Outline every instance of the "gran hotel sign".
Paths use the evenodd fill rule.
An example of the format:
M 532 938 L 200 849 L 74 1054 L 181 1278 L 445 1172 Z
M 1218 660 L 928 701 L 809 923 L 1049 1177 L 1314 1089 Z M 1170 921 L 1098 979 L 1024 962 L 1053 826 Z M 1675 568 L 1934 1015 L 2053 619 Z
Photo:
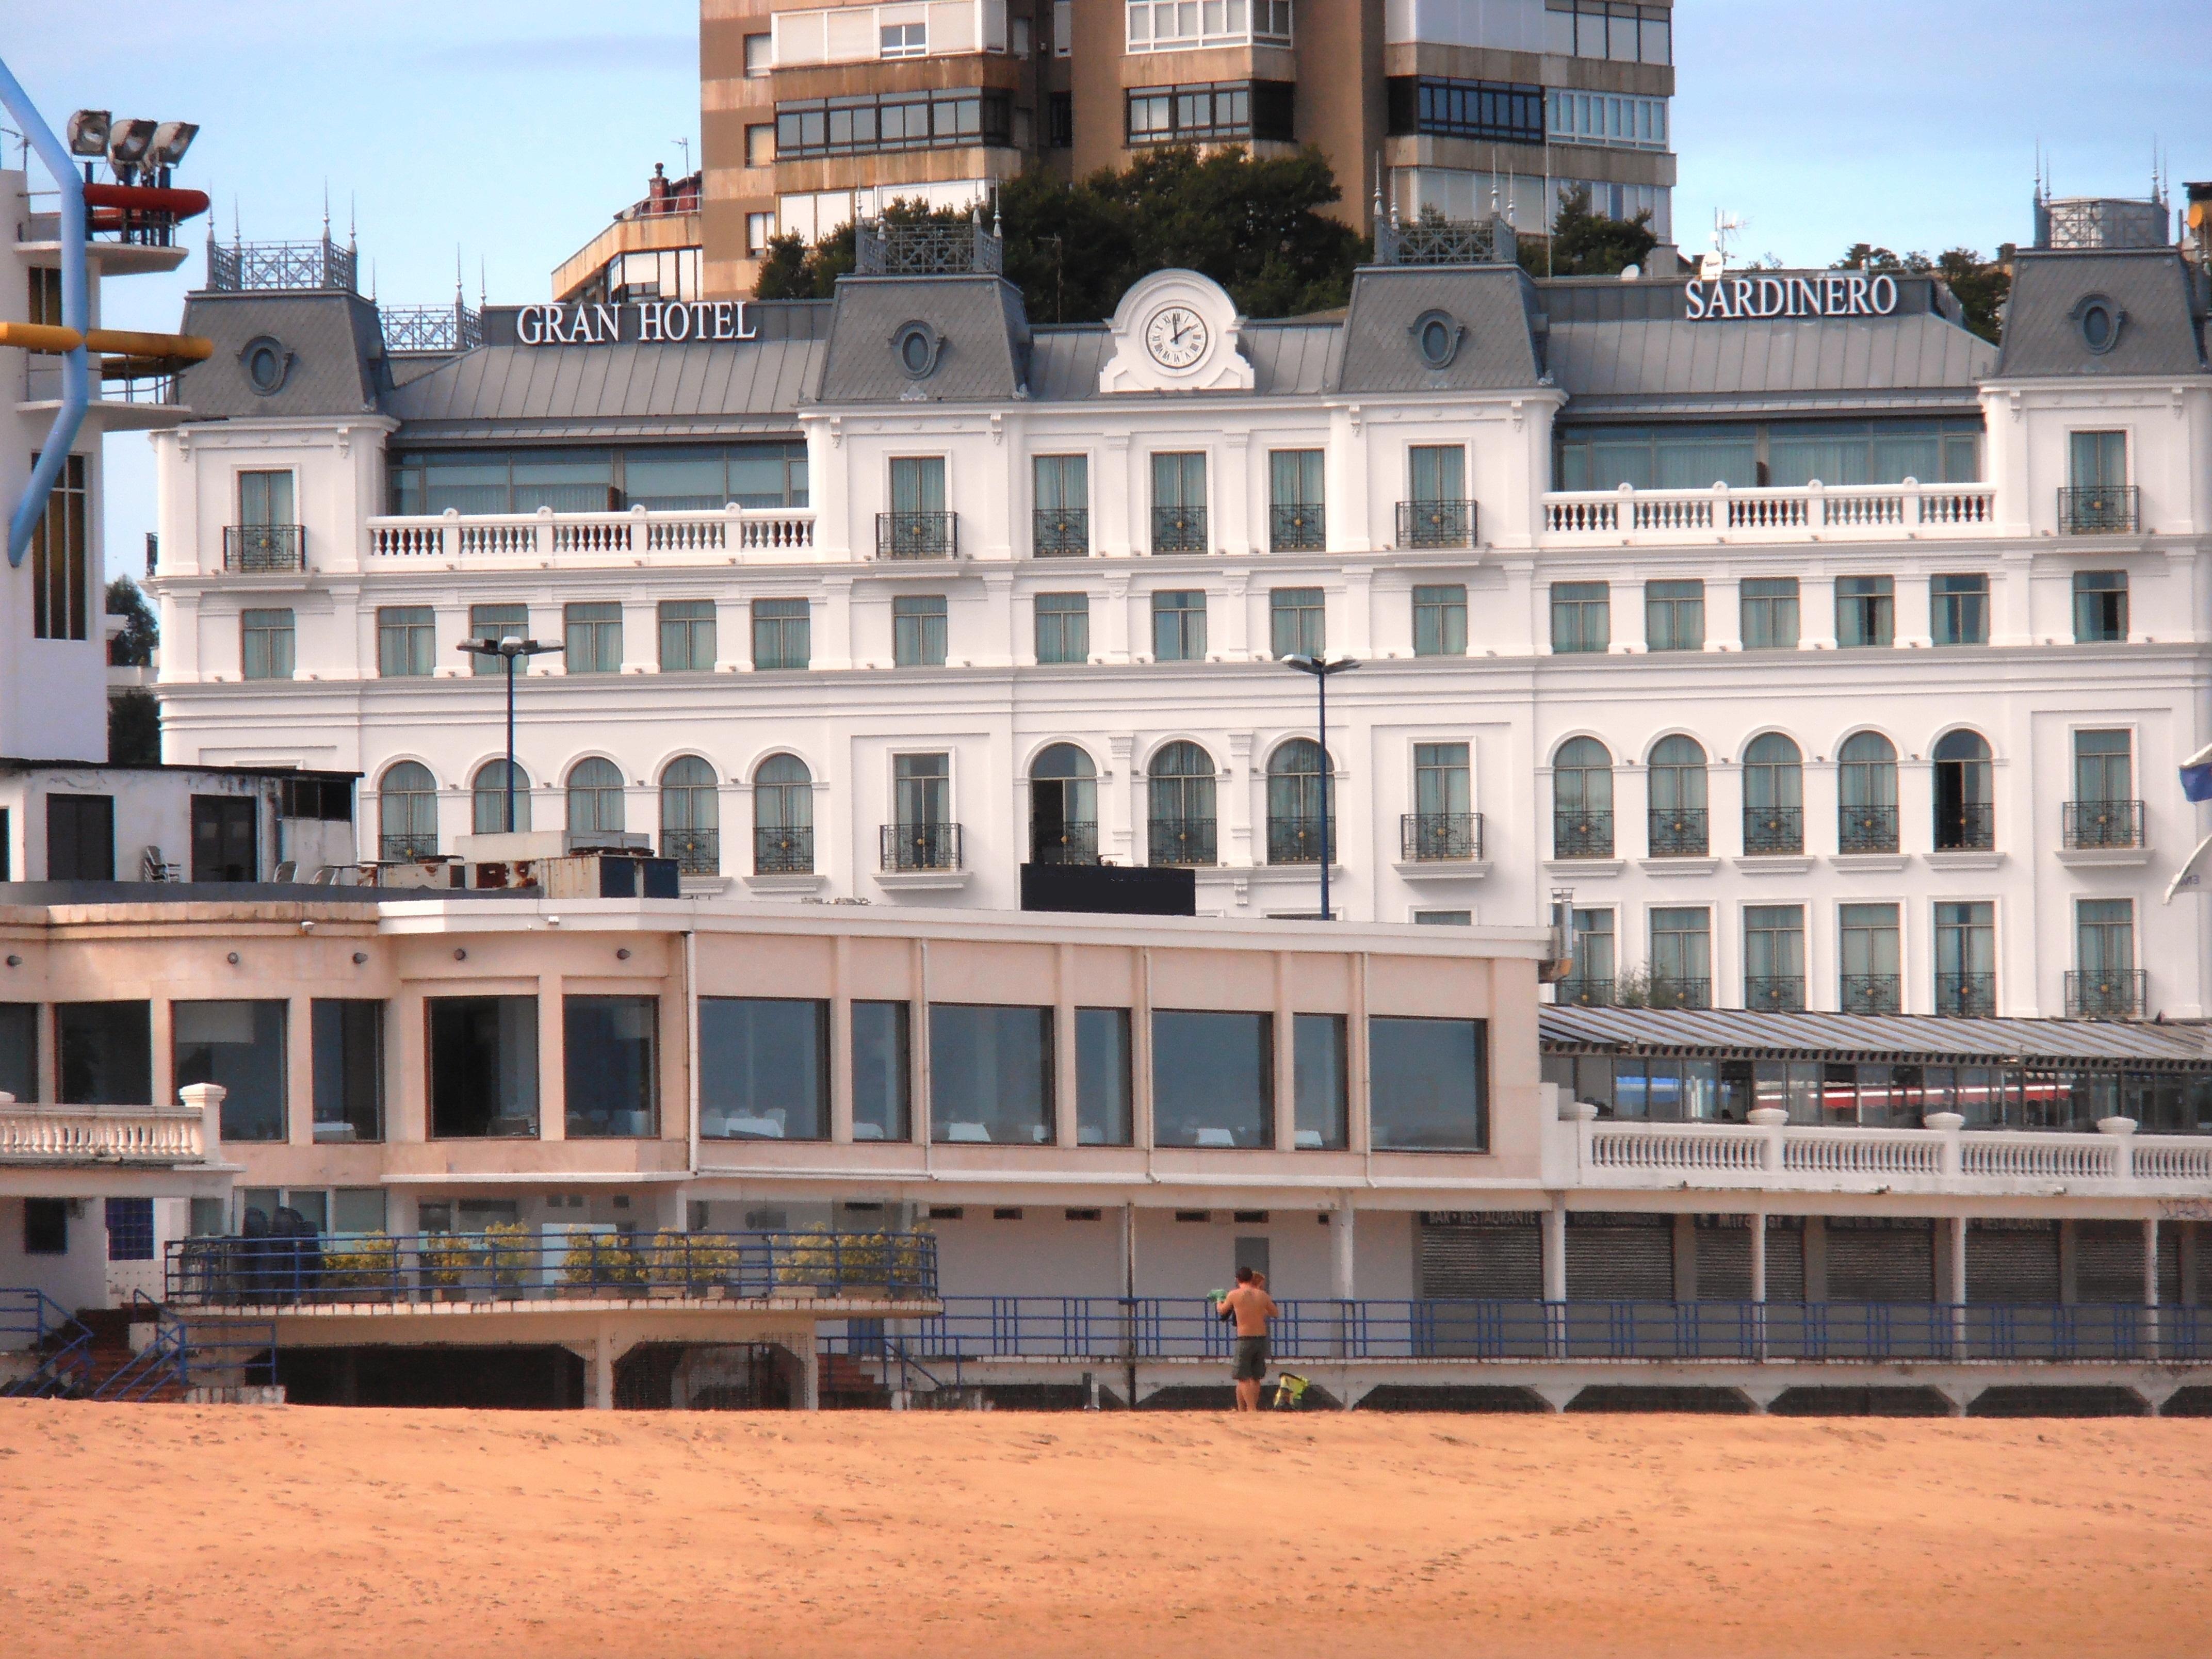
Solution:
M 1840 271 L 1803 275 L 1749 275 L 1687 281 L 1685 292 L 1685 317 L 1689 320 L 1889 316 L 1896 312 L 1899 297 L 1899 283 L 1892 275 Z
M 717 342 L 748 341 L 757 337 L 757 323 L 749 313 L 749 301 L 656 301 L 617 306 L 599 303 L 535 304 L 521 307 L 515 316 L 516 343 L 526 346 L 584 343 Z

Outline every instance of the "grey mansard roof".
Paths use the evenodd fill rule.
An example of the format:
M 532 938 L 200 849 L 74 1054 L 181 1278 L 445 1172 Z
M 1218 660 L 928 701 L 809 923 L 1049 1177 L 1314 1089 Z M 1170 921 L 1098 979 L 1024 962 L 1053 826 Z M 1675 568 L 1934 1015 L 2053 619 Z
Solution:
M 1532 326 L 1540 306 L 1534 284 L 1516 267 L 1364 267 L 1356 274 L 1344 327 L 1343 362 L 1335 389 L 1347 393 L 1489 391 L 1535 386 L 1541 374 Z M 1440 313 L 1464 331 L 1448 367 L 1433 370 L 1424 362 L 1414 343 L 1414 324 L 1431 312 Z
M 374 303 L 341 292 L 195 293 L 186 301 L 181 331 L 212 339 L 216 349 L 211 357 L 179 373 L 179 398 L 199 420 L 320 416 L 376 411 L 384 344 Z M 276 341 L 291 359 L 280 389 L 268 396 L 256 392 L 247 378 L 242 357 L 246 344 L 264 336 Z
M 991 275 L 922 277 L 846 277 L 837 283 L 830 341 L 812 394 L 814 400 L 831 404 L 912 401 L 945 402 L 1000 402 L 1029 395 L 1030 337 L 1018 289 Z M 923 379 L 910 378 L 898 364 L 893 338 L 909 321 L 925 323 L 937 332 L 939 348 L 934 370 Z
M 2162 376 L 2206 373 L 2203 329 L 2207 307 L 2201 279 L 2176 251 L 2155 249 L 2021 252 L 2015 258 L 2013 284 L 2006 309 L 2003 351 L 1995 374 L 1999 379 L 2066 376 Z M 2118 337 L 2105 352 L 2092 351 L 2081 329 L 2080 307 L 2100 295 L 2123 313 Z

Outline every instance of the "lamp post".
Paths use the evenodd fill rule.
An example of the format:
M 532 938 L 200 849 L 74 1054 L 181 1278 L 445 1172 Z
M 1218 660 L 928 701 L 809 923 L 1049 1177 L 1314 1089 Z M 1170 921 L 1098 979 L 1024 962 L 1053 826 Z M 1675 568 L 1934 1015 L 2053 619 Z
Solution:
M 1286 665 L 1315 678 L 1318 700 L 1317 726 L 1321 774 L 1321 874 L 1320 878 L 1321 920 L 1334 920 L 1330 906 L 1329 871 L 1332 851 L 1330 842 L 1330 793 L 1333 769 L 1326 740 L 1326 687 L 1329 677 L 1358 667 L 1358 660 L 1348 657 L 1328 658 L 1295 653 L 1283 659 Z
M 562 652 L 563 646 L 509 635 L 501 638 L 464 639 L 456 648 L 471 655 L 504 659 L 506 684 L 505 830 L 508 834 L 515 830 L 514 777 L 515 774 L 515 678 L 517 659 Z

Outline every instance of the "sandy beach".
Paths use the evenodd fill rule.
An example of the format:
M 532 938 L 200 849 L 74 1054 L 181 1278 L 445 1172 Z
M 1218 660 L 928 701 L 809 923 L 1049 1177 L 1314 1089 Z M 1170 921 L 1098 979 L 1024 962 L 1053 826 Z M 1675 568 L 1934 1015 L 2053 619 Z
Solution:
M 2212 1611 L 2212 1423 L 1600 1418 L 963 1414 L 557 1414 L 110 1406 L 0 1401 L 0 1484 L 10 1516 L 0 1589 L 10 1655 L 856 1655 L 1702 1656 L 2178 1655 L 2203 1652 Z

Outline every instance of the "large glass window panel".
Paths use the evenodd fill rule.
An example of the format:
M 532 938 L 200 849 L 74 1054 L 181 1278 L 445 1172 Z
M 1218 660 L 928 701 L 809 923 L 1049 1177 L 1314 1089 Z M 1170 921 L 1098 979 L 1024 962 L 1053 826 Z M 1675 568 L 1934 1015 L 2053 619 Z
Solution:
M 434 609 L 428 606 L 381 607 L 377 611 L 379 673 L 381 678 L 432 676 L 435 669 Z
M 0 1091 L 20 1103 L 38 1100 L 38 1046 L 39 1005 L 33 1003 L 0 1004 Z
M 1705 588 L 1702 580 L 1655 580 L 1645 583 L 1646 648 L 1654 652 L 1702 650 L 1705 643 Z
M 1267 1013 L 1158 1010 L 1152 1016 L 1154 1142 L 1162 1146 L 1267 1147 L 1273 1146 L 1274 1071 L 1272 1015 Z
M 1370 1017 L 1369 1027 L 1371 1143 L 1375 1150 L 1482 1151 L 1487 1146 L 1486 1022 L 1473 1019 Z
M 534 514 L 541 506 L 559 512 L 605 512 L 616 506 L 612 457 L 605 453 L 572 452 L 540 454 L 518 453 L 512 461 L 512 512 Z
M 1158 661 L 1194 661 L 1205 659 L 1207 643 L 1206 594 L 1200 590 L 1156 592 L 1152 596 L 1154 654 Z
M 891 506 L 893 513 L 940 513 L 945 510 L 945 462 L 943 457 L 894 457 L 890 462 Z
M 910 1097 L 910 1005 L 903 1001 L 855 1000 L 851 1006 L 854 1133 L 855 1140 L 907 1141 L 912 1138 Z
M 286 1139 L 286 1003 L 281 1000 L 179 1001 L 172 1004 L 173 1083 L 179 1088 L 195 1084 L 220 1084 L 227 1092 L 222 1106 L 222 1139 L 274 1142 Z
M 473 640 L 500 640 L 509 637 L 526 638 L 530 633 L 528 607 L 525 604 L 504 603 L 471 605 L 469 614 L 469 637 Z M 504 677 L 507 667 L 503 659 L 483 653 L 471 653 L 468 659 L 471 674 L 477 676 Z M 526 659 L 515 663 L 518 674 L 529 671 Z
M 712 600 L 661 601 L 658 608 L 660 670 L 665 672 L 708 672 L 714 668 L 717 653 L 715 605 Z
M 1650 912 L 1651 996 L 1662 1006 L 1704 1006 L 1709 1004 L 1711 987 L 1711 957 L 1710 911 L 1703 907 L 1658 908 Z
M 289 609 L 249 609 L 241 612 L 241 650 L 243 678 L 249 679 L 289 679 L 294 675 L 295 655 L 295 613 Z
M 1561 427 L 1555 440 L 1555 487 L 1565 491 L 1613 490 L 1626 483 L 1637 489 L 1705 489 L 1720 482 L 1739 489 L 1758 485 L 1757 428 L 1748 426 L 1617 427 L 1587 425 Z
M 1087 663 L 1089 656 L 1088 595 L 1078 592 L 1038 593 L 1035 602 L 1036 656 L 1041 665 Z
M 936 1003 L 929 1010 L 929 1059 L 933 1138 L 939 1143 L 1047 1144 L 1053 1139 L 1054 1110 L 1053 1012 L 1050 1008 Z
M 620 769 L 605 758 L 594 757 L 580 761 L 570 771 L 566 789 L 567 827 L 571 835 L 605 836 L 623 833 L 626 822 L 625 791 Z
M 317 1142 L 374 1142 L 383 1139 L 384 1063 L 383 1060 L 385 1006 L 381 1001 L 364 999 L 318 1000 L 312 1003 L 313 1136 Z
M 1468 628 L 1467 591 L 1463 584 L 1416 586 L 1413 591 L 1413 650 L 1417 656 L 1464 655 L 1467 648 Z
M 1121 1008 L 1085 1007 L 1076 1010 L 1078 1139 L 1080 1145 L 1127 1146 L 1132 1140 L 1130 1011 Z
M 1799 586 L 1796 578 L 1744 579 L 1740 586 L 1742 642 L 1746 649 L 1796 649 L 1800 637 Z
M 1325 610 L 1323 591 L 1319 588 L 1277 588 L 1270 592 L 1271 637 L 1273 654 L 1279 659 L 1298 655 L 1319 658 L 1325 653 Z
M 2132 735 L 2128 730 L 2081 730 L 2075 734 L 2075 799 L 2081 802 L 2110 803 L 2128 801 L 2133 798 L 2131 756 Z
M 1940 574 L 1931 578 L 1930 599 L 1931 638 L 1937 646 L 1977 646 L 1987 644 L 1990 598 L 1988 577 L 1981 574 Z
M 1551 587 L 1552 643 L 1554 653 L 1603 653 L 1609 648 L 1609 589 L 1605 582 L 1555 583 Z
M 144 1001 L 58 1003 L 54 1010 L 58 1103 L 66 1105 L 147 1104 L 153 1103 L 150 1004 Z
M 750 605 L 754 662 L 757 670 L 790 670 L 808 668 L 811 659 L 811 624 L 810 601 L 801 599 L 756 599 Z
M 537 999 L 526 996 L 428 998 L 430 1131 L 434 1139 L 527 1138 L 537 1135 L 538 1105 L 538 1027 Z
M 946 664 L 949 646 L 947 599 L 942 595 L 896 596 L 893 601 L 894 661 L 899 666 L 941 666 Z
M 819 1000 L 703 997 L 699 1000 L 699 1083 L 701 1135 L 711 1139 L 818 1140 L 829 1138 L 830 1005 Z M 861 1062 L 856 1051 L 856 1076 Z
M 1412 498 L 1415 502 L 1456 502 L 1465 499 L 1465 451 L 1462 446 L 1413 446 L 1409 452 Z
M 2130 631 L 2128 574 L 2124 571 L 2076 571 L 2073 578 L 2075 641 L 2079 642 L 2118 642 L 2126 641 Z
M 1346 1020 L 1342 1015 L 1299 1013 L 1293 1016 L 1293 1077 L 1297 1146 L 1303 1148 L 1340 1149 L 1347 1145 Z
M 894 793 L 897 823 L 902 827 L 943 825 L 951 822 L 949 755 L 937 753 L 895 756 L 894 760 Z
M 2084 976 L 2130 972 L 2135 965 L 2134 901 L 2124 898 L 2113 900 L 2081 900 L 2076 904 L 2077 968 Z
M 657 1133 L 657 997 L 572 994 L 564 998 L 565 1133 L 571 1139 L 651 1136 Z
M 660 510 L 717 510 L 729 502 L 725 459 L 720 450 L 697 451 L 630 452 L 623 458 L 626 504 Z
M 1836 630 L 1839 647 L 1887 647 L 1894 644 L 1894 580 L 1888 576 L 1838 577 L 1835 586 Z
M 571 604 L 564 607 L 564 672 L 569 675 L 618 673 L 623 658 L 623 610 L 618 601 Z

